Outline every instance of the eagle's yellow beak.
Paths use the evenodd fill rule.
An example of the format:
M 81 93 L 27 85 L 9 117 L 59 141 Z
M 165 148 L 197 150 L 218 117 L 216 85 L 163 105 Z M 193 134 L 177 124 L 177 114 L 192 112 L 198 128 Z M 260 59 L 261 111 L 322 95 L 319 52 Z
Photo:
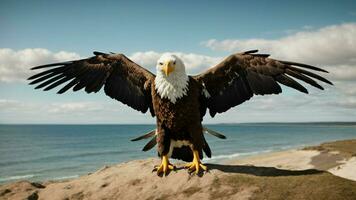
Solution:
M 174 66 L 172 62 L 170 61 L 168 61 L 164 63 L 162 69 L 167 77 L 168 76 L 169 76 L 170 73 L 174 71 Z

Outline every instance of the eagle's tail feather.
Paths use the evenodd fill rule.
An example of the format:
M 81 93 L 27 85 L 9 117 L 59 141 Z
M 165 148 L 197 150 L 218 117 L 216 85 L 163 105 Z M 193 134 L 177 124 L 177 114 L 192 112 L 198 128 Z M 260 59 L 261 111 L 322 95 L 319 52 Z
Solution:
M 212 155 L 211 150 L 206 140 L 205 139 L 204 135 L 203 137 L 204 141 L 203 150 L 207 157 L 210 158 L 211 158 L 211 153 Z
M 144 134 L 144 135 L 137 137 L 133 139 L 130 140 L 132 141 L 136 141 L 144 139 L 146 139 L 155 135 L 156 133 L 156 129 L 154 129 L 149 132 Z
M 193 161 L 193 153 L 192 149 L 188 146 L 183 146 L 179 148 L 174 148 L 171 156 L 172 158 L 179 159 L 184 161 L 189 162 Z M 206 156 L 210 158 L 211 156 L 211 150 L 203 135 L 203 140 L 204 142 L 203 146 L 203 150 Z M 204 158 L 203 153 L 201 150 L 199 153 L 199 158 L 202 159 Z
M 212 135 L 221 139 L 226 139 L 226 136 L 220 133 L 207 128 L 208 127 L 203 126 L 203 132 L 208 133 Z
M 144 147 L 142 150 L 143 151 L 147 151 L 153 148 L 157 143 L 156 138 L 156 134 Z
M 191 162 L 193 159 L 193 153 L 190 147 L 188 146 L 183 146 L 179 148 L 174 148 L 172 153 L 171 158 L 182 160 L 186 162 Z
M 172 154 L 172 158 L 180 159 L 188 162 L 192 161 L 193 157 L 193 155 L 191 150 L 192 149 L 183 147 L 181 148 L 175 148 Z M 136 141 L 144 139 L 149 139 L 147 138 L 153 137 L 144 147 L 142 150 L 147 151 L 151 149 L 157 144 L 156 137 L 156 129 L 154 129 L 149 132 L 141 136 L 135 138 L 130 141 Z M 208 133 L 221 139 L 227 139 L 225 138 L 227 137 L 222 134 L 212 130 L 205 127 L 203 127 L 203 133 Z M 204 136 L 203 137 L 204 142 L 203 146 L 203 150 L 206 155 L 206 156 L 210 158 L 212 153 L 210 148 Z M 202 153 L 200 153 L 200 157 L 202 160 L 203 156 Z

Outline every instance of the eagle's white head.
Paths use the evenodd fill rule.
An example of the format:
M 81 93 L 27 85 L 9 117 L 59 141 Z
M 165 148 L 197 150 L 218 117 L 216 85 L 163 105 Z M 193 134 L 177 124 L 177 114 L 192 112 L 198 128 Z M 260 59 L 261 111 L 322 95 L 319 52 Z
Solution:
M 187 94 L 188 89 L 189 79 L 185 71 L 185 66 L 182 60 L 175 55 L 169 53 L 165 53 L 158 59 L 156 67 L 157 73 L 155 80 L 155 88 L 160 96 L 163 98 L 168 98 L 173 104 L 180 98 Z

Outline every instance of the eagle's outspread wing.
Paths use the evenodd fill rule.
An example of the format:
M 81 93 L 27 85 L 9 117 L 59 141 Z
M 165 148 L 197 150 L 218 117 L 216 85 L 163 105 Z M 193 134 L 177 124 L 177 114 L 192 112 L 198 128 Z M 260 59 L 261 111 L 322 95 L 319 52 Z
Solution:
M 152 116 L 154 113 L 152 108 L 151 91 L 151 84 L 155 76 L 150 72 L 132 61 L 122 54 L 107 54 L 98 52 L 94 52 L 95 56 L 85 59 L 51 64 L 34 67 L 33 70 L 45 68 L 46 70 L 32 76 L 27 80 L 31 80 L 30 84 L 38 84 L 35 89 L 44 88 L 44 90 L 49 90 L 65 83 L 66 85 L 57 92 L 60 94 L 65 92 L 71 88 L 75 91 L 85 88 L 86 93 L 97 92 L 104 86 L 104 90 L 107 95 L 135 109 L 144 113 L 150 108 Z
M 314 79 L 330 84 L 333 84 L 326 79 L 305 69 L 313 70 L 323 72 L 328 72 L 316 67 L 304 64 L 286 61 L 281 61 L 268 58 L 269 54 L 255 54 L 258 50 L 254 50 L 231 55 L 214 67 L 201 74 L 193 77 L 203 85 L 203 99 L 206 109 L 202 111 L 204 115 L 207 107 L 212 117 L 217 113 L 221 113 L 245 101 L 250 99 L 253 95 L 278 94 L 282 92 L 280 85 L 278 83 L 291 87 L 301 92 L 308 93 L 307 89 L 295 80 L 293 78 L 301 80 L 315 87 L 323 90 L 323 87 L 318 84 Z

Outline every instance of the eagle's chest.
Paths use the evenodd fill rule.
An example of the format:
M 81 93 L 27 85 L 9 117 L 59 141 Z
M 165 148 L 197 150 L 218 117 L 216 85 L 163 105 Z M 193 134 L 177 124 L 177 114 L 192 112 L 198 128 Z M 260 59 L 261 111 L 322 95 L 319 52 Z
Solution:
M 175 102 L 173 102 L 169 99 L 165 97 L 162 97 L 156 90 L 155 93 L 152 97 L 153 97 L 154 106 L 155 110 L 160 111 L 164 111 L 166 110 L 175 113 L 181 111 L 181 112 L 192 109 L 192 107 L 194 107 L 198 106 L 199 102 L 198 103 L 199 96 L 196 88 L 189 84 L 186 95 L 185 93 L 181 98 L 177 98 Z
M 158 121 L 165 121 L 171 123 L 177 124 L 181 122 L 182 123 L 185 121 L 200 119 L 199 116 L 200 116 L 199 107 L 200 105 L 199 100 L 200 94 L 198 85 L 193 81 L 189 81 L 189 85 L 188 85 L 186 94 L 179 98 L 174 102 L 167 98 L 163 97 L 154 89 L 152 97 L 154 110 Z

